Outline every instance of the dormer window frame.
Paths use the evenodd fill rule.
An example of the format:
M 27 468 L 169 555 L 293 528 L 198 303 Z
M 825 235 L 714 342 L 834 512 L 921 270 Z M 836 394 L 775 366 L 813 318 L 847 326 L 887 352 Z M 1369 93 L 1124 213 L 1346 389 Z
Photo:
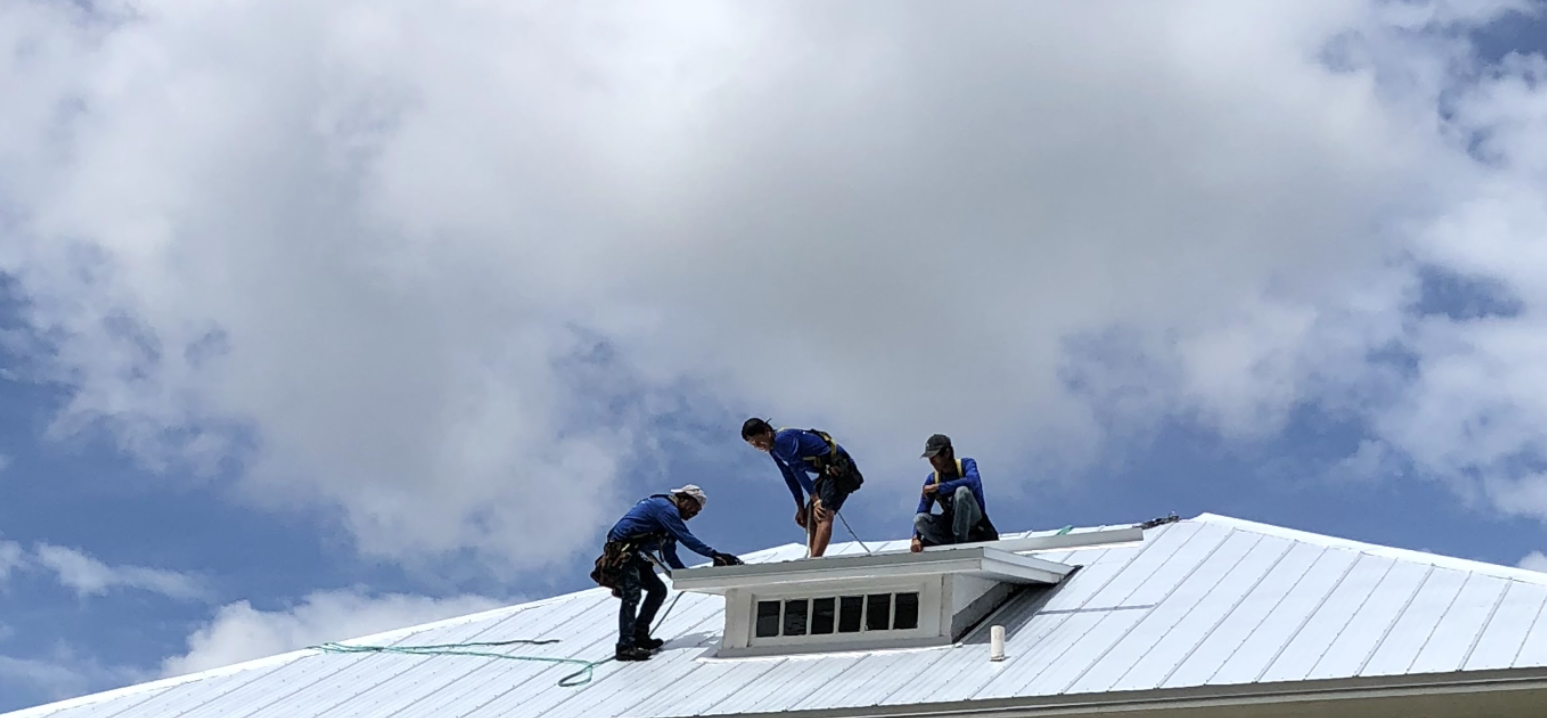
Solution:
M 726 593 L 726 631 L 723 645 L 724 655 L 756 655 L 772 653 L 797 653 L 854 650 L 857 645 L 872 648 L 893 646 L 908 647 L 943 643 L 942 628 L 945 610 L 943 584 L 939 577 L 912 577 L 856 584 L 832 583 L 738 589 Z M 782 613 L 779 636 L 757 636 L 758 605 L 763 602 L 778 601 L 782 610 L 790 601 L 834 599 L 834 630 L 830 633 L 812 633 L 808 630 L 802 635 L 784 635 Z M 866 623 L 866 613 L 861 614 L 860 631 L 840 632 L 837 623 L 841 618 L 843 597 L 864 597 L 862 611 L 869 611 L 869 596 L 888 595 L 889 620 L 895 622 L 896 595 L 910 593 L 917 595 L 917 626 L 911 629 L 870 630 Z M 812 622 L 808 603 L 807 627 Z

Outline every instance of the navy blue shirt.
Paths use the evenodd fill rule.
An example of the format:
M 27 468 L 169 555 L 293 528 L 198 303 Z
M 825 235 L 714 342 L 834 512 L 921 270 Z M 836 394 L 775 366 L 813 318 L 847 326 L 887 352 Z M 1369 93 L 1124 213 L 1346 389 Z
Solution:
M 785 428 L 775 432 L 773 443 L 769 453 L 780 470 L 797 504 L 804 505 L 803 488 L 806 495 L 814 494 L 815 490 L 811 475 L 819 475 L 821 471 L 806 458 L 827 456 L 831 449 L 821 436 L 808 430 Z
M 713 558 L 715 551 L 688 530 L 675 503 L 667 495 L 655 495 L 640 501 L 621 519 L 610 530 L 607 537 L 608 541 L 619 541 L 649 536 L 654 537 L 637 544 L 642 551 L 659 550 L 668 564 L 675 569 L 686 568 L 676 553 L 676 543 L 680 542 L 692 551 L 706 557 Z
M 960 478 L 939 482 L 937 491 L 933 496 L 922 494 L 916 513 L 928 513 L 937 497 L 942 498 L 948 501 L 957 489 L 963 486 L 968 487 L 976 499 L 983 514 L 987 515 L 986 504 L 977 465 L 974 459 L 964 457 L 959 459 L 962 474 Z M 929 486 L 936 478 L 936 473 L 932 472 L 925 477 L 923 486 Z M 942 507 L 946 502 L 942 501 Z

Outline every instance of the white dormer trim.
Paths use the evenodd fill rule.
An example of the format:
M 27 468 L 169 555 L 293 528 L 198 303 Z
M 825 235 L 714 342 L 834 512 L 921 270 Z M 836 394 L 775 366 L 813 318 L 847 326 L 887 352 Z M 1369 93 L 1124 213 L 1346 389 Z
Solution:
M 984 545 L 945 551 L 845 556 L 723 567 L 702 567 L 676 571 L 672 581 L 679 590 L 723 595 L 731 589 L 750 588 L 770 585 L 813 584 L 834 582 L 847 583 L 961 574 L 1019 583 L 1056 583 L 1073 570 L 1071 566 L 1034 557 L 1018 555 Z
M 718 656 L 728 657 L 930 647 L 950 644 L 1010 596 L 1017 586 L 1057 584 L 1076 567 L 979 545 L 944 551 L 847 556 L 725 567 L 702 567 L 675 572 L 673 584 L 678 589 L 725 596 L 725 625 Z M 872 607 L 884 606 L 887 622 L 872 621 Z M 898 624 L 898 605 L 903 606 L 904 623 Z M 767 618 L 759 631 L 760 605 Z

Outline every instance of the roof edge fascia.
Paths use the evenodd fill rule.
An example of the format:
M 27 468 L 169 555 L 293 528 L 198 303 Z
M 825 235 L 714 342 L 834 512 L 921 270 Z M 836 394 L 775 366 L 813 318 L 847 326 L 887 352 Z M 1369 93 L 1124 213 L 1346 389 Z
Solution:
M 1231 708 L 1319 701 L 1416 698 L 1504 691 L 1547 690 L 1547 667 L 1430 674 L 1197 687 L 963 701 L 943 703 L 734 714 L 735 718 L 773 718 L 778 715 L 793 718 L 1046 718 L 1051 716 L 1168 710 L 1174 711 Z
M 893 553 L 836 557 L 812 560 L 679 570 L 672 577 L 674 590 L 719 594 L 725 590 L 765 585 L 771 580 L 783 585 L 841 582 L 877 577 L 902 577 L 957 574 L 990 574 L 1007 581 L 1055 584 L 1074 570 L 1073 566 L 979 545 L 947 552 L 918 553 Z

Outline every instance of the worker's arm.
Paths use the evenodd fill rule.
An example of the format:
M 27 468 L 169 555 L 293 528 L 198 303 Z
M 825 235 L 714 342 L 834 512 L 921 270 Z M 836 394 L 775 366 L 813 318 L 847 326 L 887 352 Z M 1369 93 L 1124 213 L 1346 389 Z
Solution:
M 970 458 L 962 458 L 962 477 L 951 481 L 940 482 L 937 494 L 948 496 L 962 486 L 967 486 L 974 489 L 974 493 L 980 493 L 981 482 L 975 460 Z
M 662 541 L 661 553 L 667 564 L 673 569 L 684 569 L 686 567 L 678 555 L 676 549 L 676 542 L 671 540 Z
M 802 492 L 802 485 L 798 480 L 796 471 L 775 457 L 774 461 L 778 467 L 783 477 L 785 482 L 797 505 L 799 507 L 804 505 L 804 495 Z
M 805 495 L 814 493 L 814 487 L 801 464 L 798 439 L 793 432 L 775 434 L 774 442 L 769 453 L 781 472 L 798 508 L 803 507 Z M 805 494 L 801 493 L 804 488 Z
M 691 533 L 682 520 L 678 511 L 673 504 L 668 503 L 660 509 L 658 519 L 663 527 L 678 541 L 694 552 L 708 558 L 713 558 L 716 552 L 706 544 Z M 673 568 L 681 568 L 680 561 Z M 672 554 L 676 554 L 673 546 Z
M 921 492 L 919 503 L 914 515 L 930 512 L 934 500 L 932 496 Z M 913 536 L 916 537 L 920 536 L 915 525 L 913 528 Z M 927 477 L 924 485 L 927 486 L 930 480 Z M 910 517 L 910 527 L 912 523 L 913 517 Z

